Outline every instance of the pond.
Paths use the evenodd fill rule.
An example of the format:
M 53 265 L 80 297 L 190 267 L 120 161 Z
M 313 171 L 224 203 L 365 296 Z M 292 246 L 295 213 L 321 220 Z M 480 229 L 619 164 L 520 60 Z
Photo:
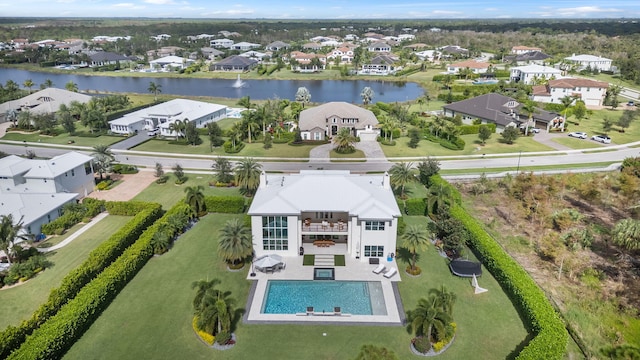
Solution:
M 374 92 L 373 102 L 401 102 L 413 100 L 423 95 L 424 91 L 418 84 L 411 82 L 400 82 L 361 80 L 242 80 L 242 86 L 238 86 L 237 79 L 163 78 L 98 76 L 82 75 L 71 72 L 67 74 L 49 73 L 7 68 L 0 68 L 0 82 L 4 85 L 7 80 L 12 80 L 21 86 L 25 80 L 30 79 L 35 83 L 34 90 L 48 79 L 52 81 L 55 87 L 64 88 L 65 84 L 71 81 L 75 83 L 81 92 L 123 92 L 147 94 L 149 85 L 152 81 L 160 85 L 162 94 L 190 96 L 206 96 L 238 99 L 248 95 L 252 100 L 283 99 L 295 100 L 295 95 L 299 87 L 306 87 L 311 95 L 311 102 L 324 103 L 334 101 L 342 101 L 352 103 L 363 103 L 360 94 L 365 87 L 370 87 Z

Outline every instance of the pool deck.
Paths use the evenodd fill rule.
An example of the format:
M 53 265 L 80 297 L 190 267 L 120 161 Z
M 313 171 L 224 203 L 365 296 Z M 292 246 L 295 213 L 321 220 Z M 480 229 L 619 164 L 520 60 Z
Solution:
M 335 281 L 376 281 L 381 282 L 387 315 L 353 315 L 349 314 L 335 315 L 331 313 L 318 313 L 309 316 L 305 313 L 295 314 L 262 314 L 261 310 L 265 295 L 268 280 L 313 280 L 315 267 L 332 267 L 330 266 L 302 266 L 303 256 L 295 257 L 282 257 L 287 267 L 274 273 L 264 273 L 256 271 L 256 277 L 250 277 L 251 269 L 246 277 L 253 282 L 247 302 L 245 315 L 243 319 L 244 323 L 295 323 L 367 325 L 393 325 L 398 326 L 402 325 L 405 319 L 403 307 L 396 284 L 401 280 L 399 271 L 390 279 L 385 278 L 382 274 L 376 274 L 372 272 L 378 265 L 369 265 L 367 261 L 362 261 L 347 257 L 345 266 L 335 266 Z M 388 271 L 392 267 L 399 269 L 395 259 L 390 262 L 381 259 Z

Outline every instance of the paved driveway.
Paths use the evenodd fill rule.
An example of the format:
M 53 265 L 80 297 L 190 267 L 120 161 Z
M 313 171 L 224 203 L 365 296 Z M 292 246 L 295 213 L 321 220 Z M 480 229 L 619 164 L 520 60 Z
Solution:
M 126 150 L 136 146 L 151 138 L 151 137 L 147 135 L 147 131 L 142 131 L 137 134 L 129 137 L 124 140 L 114 144 L 109 147 L 112 149 Z
M 95 191 L 87 196 L 92 198 L 110 201 L 126 201 L 130 200 L 142 191 L 156 179 L 153 170 L 142 169 L 136 174 L 132 174 L 120 175 L 122 182 L 112 189 L 109 190 Z

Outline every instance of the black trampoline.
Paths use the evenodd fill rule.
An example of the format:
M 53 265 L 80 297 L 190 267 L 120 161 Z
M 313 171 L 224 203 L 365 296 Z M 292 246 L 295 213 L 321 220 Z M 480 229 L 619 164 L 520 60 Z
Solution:
M 463 259 L 455 259 L 450 262 L 449 266 L 453 274 L 462 277 L 472 277 L 473 275 L 480 276 L 482 275 L 481 263 Z

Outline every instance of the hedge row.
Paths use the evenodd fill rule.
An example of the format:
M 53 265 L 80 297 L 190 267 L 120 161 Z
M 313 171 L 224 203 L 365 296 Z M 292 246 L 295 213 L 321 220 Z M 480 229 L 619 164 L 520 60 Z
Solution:
M 427 203 L 426 198 L 410 198 L 405 201 L 404 206 L 405 214 L 411 216 L 422 216 L 426 215 L 427 211 Z
M 496 124 L 494 123 L 487 123 L 489 124 L 475 125 L 462 125 L 458 127 L 461 131 L 460 135 L 477 134 L 479 133 L 480 126 L 484 126 L 488 127 L 491 131 L 491 133 L 495 133 L 496 128 Z
M 41 232 L 45 234 L 54 234 L 59 229 L 66 230 L 70 228 L 81 221 L 85 218 L 93 218 L 101 212 L 104 211 L 105 205 L 105 201 L 91 198 L 85 198 L 82 203 L 84 207 L 84 211 L 81 212 L 75 211 L 65 213 L 61 216 L 46 224 L 42 225 Z
M 458 137 L 453 140 L 453 142 L 442 138 L 437 137 L 427 132 L 424 135 L 425 139 L 432 142 L 438 143 L 442 146 L 448 149 L 455 150 L 463 150 L 466 144 L 462 138 Z
M 500 247 L 494 239 L 485 231 L 480 223 L 470 216 L 461 206 L 455 205 L 451 207 L 451 215 L 463 223 L 470 235 L 468 244 L 481 259 L 483 263 L 496 279 L 518 308 L 527 326 L 535 335 L 518 355 L 516 359 L 563 359 L 566 351 L 568 335 L 563 322 L 543 292 L 524 269 Z
M 84 262 L 65 276 L 58 288 L 52 290 L 46 302 L 41 305 L 32 315 L 30 319 L 24 321 L 18 326 L 8 326 L 0 335 L 0 358 L 5 358 L 22 344 L 27 336 L 40 326 L 48 319 L 57 313 L 64 304 L 75 296 L 89 282 L 112 262 L 129 246 L 161 215 L 161 205 L 152 203 L 136 203 L 130 208 L 138 208 L 138 212 L 135 217 L 122 227 L 109 238 L 92 251 Z M 123 207 L 118 203 L 111 203 L 107 202 L 106 208 L 119 209 Z M 137 204 L 146 204 L 146 208 L 139 208 Z
M 107 114 L 107 121 L 111 121 L 112 120 L 117 119 L 129 113 L 130 113 L 146 108 L 156 105 L 163 102 L 164 101 L 160 101 L 158 102 L 151 103 L 149 104 L 145 104 L 125 109 L 112 112 Z
M 245 209 L 245 201 L 244 197 L 240 196 L 205 196 L 205 202 L 206 208 L 208 212 L 219 213 L 243 213 Z
M 60 359 L 73 344 L 91 325 L 100 315 L 117 295 L 147 262 L 153 254 L 152 247 L 152 240 L 154 235 L 167 218 L 172 217 L 176 214 L 187 214 L 183 217 L 187 226 L 192 209 L 181 201 L 166 213 L 162 218 L 145 230 L 136 242 L 123 252 L 121 256 L 78 292 L 76 296 L 60 309 L 58 313 L 49 319 L 28 338 L 17 351 L 11 354 L 10 359 Z
M 458 189 L 452 186 L 444 179 L 438 174 L 434 174 L 436 175 L 432 175 L 429 179 L 430 179 L 431 186 L 445 186 L 450 188 L 450 194 L 452 198 L 452 204 L 456 204 L 461 205 L 462 203 L 462 196 Z

